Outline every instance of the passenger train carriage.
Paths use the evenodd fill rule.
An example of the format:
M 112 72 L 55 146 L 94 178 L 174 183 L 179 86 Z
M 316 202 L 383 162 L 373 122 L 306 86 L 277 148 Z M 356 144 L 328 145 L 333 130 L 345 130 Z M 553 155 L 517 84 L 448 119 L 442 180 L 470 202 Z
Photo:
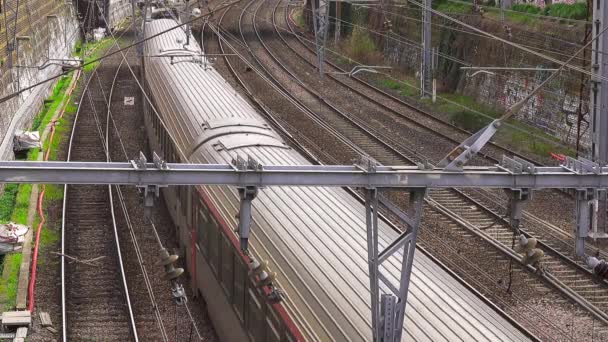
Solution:
M 238 226 L 239 193 L 236 188 L 225 186 L 203 186 L 199 187 L 171 187 L 162 191 L 177 228 L 180 242 L 194 289 L 203 296 L 218 335 L 224 341 L 285 341 L 304 340 L 371 341 L 371 318 L 364 206 L 342 188 L 273 187 L 261 189 L 253 202 L 250 249 L 256 260 L 268 260 L 270 270 L 277 273 L 274 283 L 286 296 L 278 304 L 271 300 L 268 288 L 257 286 L 248 273 L 248 258 L 241 253 L 235 230 Z M 259 113 L 227 83 L 216 70 L 183 60 L 145 57 L 173 53 L 183 55 L 184 30 L 176 29 L 146 42 L 143 63 L 145 87 L 164 125 L 151 108 L 146 106 L 146 127 L 151 148 L 170 162 L 183 162 L 180 151 L 193 163 L 230 163 L 233 158 L 251 156 L 263 165 L 289 165 L 310 164 L 303 156 L 287 145 Z M 418 251 L 415 258 L 404 327 L 404 339 L 422 341 L 525 341 L 531 338 L 529 334 L 513 324 L 428 257 Z M 158 19 L 145 23 L 145 35 L 150 36 L 172 27 L 177 23 L 169 19 Z M 384 244 L 399 234 L 383 221 L 379 228 Z M 395 281 L 399 276 L 399 261 L 395 259 L 389 263 Z M 189 50 L 200 53 L 200 48 L 191 37 Z M 176 143 L 172 144 L 169 134 L 174 137 Z

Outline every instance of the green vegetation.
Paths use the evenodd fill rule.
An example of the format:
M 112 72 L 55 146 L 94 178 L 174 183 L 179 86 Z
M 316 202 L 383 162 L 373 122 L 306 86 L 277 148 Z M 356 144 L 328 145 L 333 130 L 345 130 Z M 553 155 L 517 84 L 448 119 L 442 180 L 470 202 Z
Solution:
M 303 8 L 298 8 L 292 12 L 294 21 L 299 27 L 305 29 L 307 26 L 304 17 L 303 12 Z
M 580 20 L 586 20 L 587 16 L 587 7 L 585 3 L 565 4 L 562 3 L 558 4 L 554 4 L 548 5 L 543 8 L 527 4 L 516 4 L 512 6 L 511 10 L 520 12 L 553 17 Z
M 0 222 L 15 222 L 21 224 L 27 224 L 31 196 L 33 184 L 6 184 L 4 192 L 0 198 Z M 19 273 L 22 257 L 19 253 L 5 255 L 2 261 L 3 276 L 0 280 L 0 308 L 6 310 L 13 309 L 15 302 Z M 42 109 L 32 122 L 31 129 L 42 132 L 49 124 L 65 99 L 69 103 L 69 99 L 66 99 L 66 94 L 71 78 L 71 73 L 58 81 L 50 97 L 46 100 Z M 50 159 L 55 159 L 61 142 L 69 130 L 68 121 L 78 108 L 72 104 L 68 104 L 65 109 L 64 117 L 56 122 L 56 132 L 51 147 Z M 61 200 L 63 195 L 63 187 L 48 185 L 45 192 L 45 208 L 52 201 Z M 59 232 L 55 229 L 44 229 L 41 233 L 41 251 L 46 246 L 54 243 L 58 240 Z M 40 152 L 37 148 L 28 152 L 25 158 L 29 160 L 37 160 Z M 47 139 L 43 145 L 44 149 L 48 148 L 49 143 Z M 33 228 L 37 227 L 40 218 L 36 218 Z
M 90 62 L 101 57 L 105 54 L 106 50 L 114 44 L 114 40 L 110 37 L 107 37 L 97 42 L 92 43 L 85 47 L 85 49 L 87 52 L 84 59 L 85 64 Z M 84 66 L 83 70 L 86 72 L 90 72 L 94 70 L 99 63 L 100 62 L 95 62 Z
M 470 132 L 475 132 L 487 125 L 495 118 L 501 117 L 502 112 L 483 104 L 477 103 L 471 96 L 449 93 L 439 93 L 435 104 L 429 99 L 421 101 L 434 112 L 443 117 L 453 124 Z M 546 133 L 541 129 L 537 128 L 516 120 L 508 120 L 508 125 L 504 125 L 499 131 L 493 140 L 504 146 L 508 146 L 521 153 L 533 154 L 547 159 L 550 152 L 563 154 L 575 157 L 575 151 L 562 145 L 559 139 Z M 414 80 L 401 81 L 383 76 L 377 76 L 374 82 L 381 87 L 398 91 L 400 95 L 419 102 L 419 89 L 411 84 L 416 84 Z
M 27 224 L 27 219 L 32 189 L 33 184 L 20 184 L 18 193 L 16 199 L 15 207 L 11 217 L 11 221 L 21 224 Z
M 530 4 L 514 4 L 505 14 L 506 19 L 515 23 L 522 24 L 535 24 L 539 16 L 579 20 L 587 20 L 587 7 L 585 3 L 565 4 L 561 3 L 547 5 L 543 8 Z M 472 1 L 463 2 L 465 1 L 440 0 L 433 3 L 433 7 L 442 12 L 458 14 L 465 13 L 472 13 L 473 9 Z M 490 3 L 482 5 L 486 15 L 494 19 L 498 19 L 500 15 L 500 9 L 495 4 Z
M 473 5 L 471 4 L 462 3 L 456 2 L 452 2 L 448 0 L 441 0 L 439 1 L 434 1 L 432 6 L 437 10 L 448 13 L 471 13 Z
M 0 309 L 7 311 L 13 309 L 16 298 L 19 274 L 22 257 L 21 253 L 7 254 L 4 259 L 4 273 L 0 283 L 0 302 L 3 304 Z
M 373 54 L 377 52 L 376 47 L 374 42 L 370 36 L 367 30 L 356 26 L 353 30 L 349 40 L 349 47 L 348 45 L 349 55 L 355 59 L 364 61 L 368 61 Z
M 383 78 L 379 83 L 383 86 L 390 89 L 395 90 L 401 95 L 407 97 L 412 97 L 420 94 L 420 90 L 416 87 L 411 85 L 406 82 L 399 82 L 395 80 Z
M 5 223 L 9 222 L 15 207 L 15 202 L 19 186 L 16 184 L 6 184 L 2 196 L 0 196 L 0 223 Z
M 34 119 L 32 123 L 31 130 L 39 130 L 41 134 L 45 127 L 47 127 L 51 120 L 55 112 L 59 107 L 63 100 L 65 96 L 65 92 L 69 86 L 71 75 L 67 75 L 60 78 L 60 79 L 55 86 L 51 95 L 45 102 L 43 107 L 41 111 Z

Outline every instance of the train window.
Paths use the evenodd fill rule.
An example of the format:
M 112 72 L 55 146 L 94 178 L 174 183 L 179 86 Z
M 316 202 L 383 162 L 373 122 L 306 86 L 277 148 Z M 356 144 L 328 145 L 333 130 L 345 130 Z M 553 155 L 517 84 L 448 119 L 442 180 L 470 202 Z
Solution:
M 236 311 L 238 317 L 243 323 L 244 315 L 244 307 L 246 286 L 248 269 L 244 262 L 239 258 L 234 258 L 234 291 L 233 304 Z
M 272 342 L 280 342 L 281 338 L 279 331 L 276 329 L 274 324 L 267 318 L 266 320 L 267 326 L 266 335 L 267 341 Z
M 208 254 L 208 240 L 209 220 L 206 213 L 204 209 L 200 209 L 198 217 L 198 230 L 197 234 L 198 238 L 198 243 L 204 255 L 207 256 Z
M 263 310 L 260 301 L 257 297 L 257 290 L 249 289 L 248 294 L 247 310 L 247 314 L 246 321 L 247 329 L 252 340 L 257 341 L 265 341 L 264 335 L 265 329 L 265 318 Z
M 187 204 L 188 194 L 188 186 L 180 186 L 180 191 L 179 193 L 180 199 L 181 213 L 184 218 L 187 218 L 187 210 L 188 202 Z
M 232 299 L 234 283 L 233 264 L 233 247 L 231 243 L 227 237 L 222 233 L 222 246 L 221 251 L 222 255 L 221 259 L 222 265 L 221 263 L 222 271 L 221 282 L 228 299 L 230 300 Z
M 212 223 L 209 227 L 208 233 L 209 243 L 209 262 L 213 270 L 219 279 L 218 268 L 219 259 L 218 242 L 218 238 L 220 233 L 217 225 L 212 217 Z
M 269 338 L 273 338 L 273 331 L 280 331 L 284 330 L 282 321 L 277 314 L 270 303 L 267 302 L 266 305 L 267 321 Z

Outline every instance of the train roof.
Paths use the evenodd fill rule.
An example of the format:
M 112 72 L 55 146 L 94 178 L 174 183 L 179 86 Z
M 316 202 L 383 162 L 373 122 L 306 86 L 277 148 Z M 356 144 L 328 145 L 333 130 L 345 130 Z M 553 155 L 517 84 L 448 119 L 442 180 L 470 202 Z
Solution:
M 251 246 L 256 256 L 270 261 L 271 268 L 278 273 L 278 284 L 287 294 L 284 305 L 304 335 L 311 340 L 371 340 L 371 318 L 364 206 L 342 188 L 305 188 L 273 187 L 261 190 L 254 202 Z M 255 109 L 228 84 L 216 70 L 191 63 L 172 64 L 166 59 L 147 59 L 146 72 L 151 92 L 172 134 L 176 136 L 181 149 L 191 155 L 191 162 L 229 163 L 236 154 L 251 156 L 263 164 L 310 164 L 305 158 L 287 146 Z M 417 252 L 415 257 L 404 324 L 404 338 L 417 341 L 529 341 L 527 336 L 423 253 Z M 235 188 L 220 186 L 203 187 L 223 213 L 225 221 L 237 226 L 238 194 Z M 175 42 L 184 40 L 184 30 L 173 30 L 146 43 L 147 54 L 175 47 Z M 151 35 L 175 26 L 173 21 L 161 19 L 147 23 L 146 33 Z M 382 221 L 379 228 L 383 247 L 399 233 Z M 398 283 L 400 259 L 391 258 L 384 268 L 394 277 L 390 280 Z M 213 134 L 213 130 L 230 131 L 224 134 Z

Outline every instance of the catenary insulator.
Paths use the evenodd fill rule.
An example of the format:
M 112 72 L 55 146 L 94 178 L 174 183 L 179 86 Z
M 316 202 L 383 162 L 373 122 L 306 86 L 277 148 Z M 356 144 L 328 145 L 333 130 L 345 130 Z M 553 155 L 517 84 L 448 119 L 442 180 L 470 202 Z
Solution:
M 168 251 L 164 247 L 160 251 L 160 260 L 159 264 L 164 266 L 165 272 L 163 278 L 167 280 L 173 280 L 177 278 L 184 273 L 184 268 L 175 268 L 174 263 L 180 258 L 176 255 L 170 255 Z
M 528 252 L 535 248 L 537 244 L 537 239 L 535 238 L 528 238 L 524 235 L 520 235 L 519 238 L 519 242 L 518 249 L 520 253 L 524 252 Z
M 521 234 L 518 238 L 518 243 L 516 247 L 516 252 L 523 254 L 522 263 L 529 265 L 533 265 L 537 263 L 541 260 L 545 253 L 540 249 L 536 248 L 538 242 L 536 238 L 528 238 Z
M 541 250 L 535 248 L 525 253 L 522 259 L 523 264 L 532 265 L 539 262 L 542 258 L 544 256 L 544 252 Z

